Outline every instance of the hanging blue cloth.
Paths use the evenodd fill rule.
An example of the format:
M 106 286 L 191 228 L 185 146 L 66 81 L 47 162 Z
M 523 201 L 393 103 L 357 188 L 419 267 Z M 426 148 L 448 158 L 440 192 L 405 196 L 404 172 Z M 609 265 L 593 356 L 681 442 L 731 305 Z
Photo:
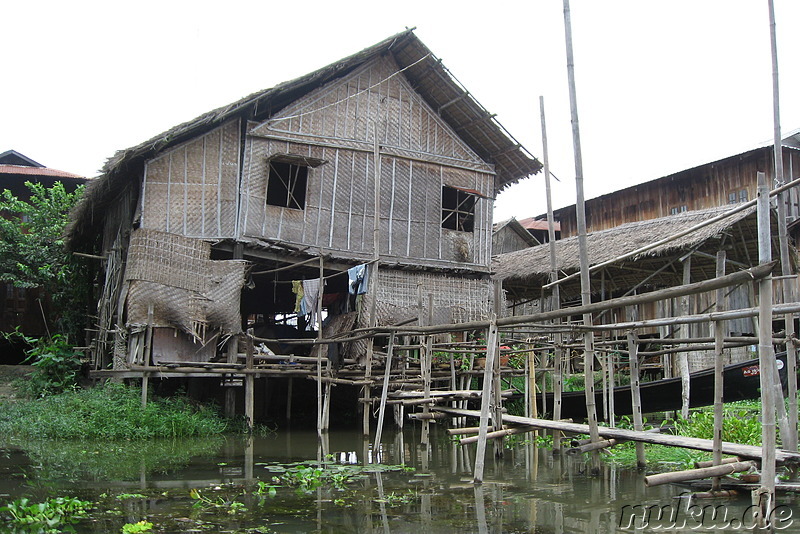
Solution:
M 369 280 L 369 271 L 367 268 L 367 264 L 362 264 L 348 269 L 349 285 L 349 295 L 362 295 L 367 293 Z

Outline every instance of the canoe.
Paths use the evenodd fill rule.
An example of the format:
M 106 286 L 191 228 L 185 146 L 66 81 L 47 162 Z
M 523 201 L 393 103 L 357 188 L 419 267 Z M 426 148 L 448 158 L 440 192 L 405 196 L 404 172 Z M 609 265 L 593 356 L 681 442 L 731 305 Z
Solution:
M 723 374 L 723 403 L 760 398 L 760 370 L 758 358 L 725 366 Z M 642 413 L 649 413 L 680 410 L 682 402 L 681 397 L 681 378 L 678 377 L 640 383 Z M 712 405 L 714 401 L 714 368 L 709 368 L 690 374 L 690 395 L 689 404 L 691 408 Z M 562 392 L 562 418 L 583 419 L 587 416 L 584 391 Z M 632 414 L 632 401 L 630 385 L 614 387 L 614 411 L 617 416 Z M 776 354 L 782 386 L 786 386 L 786 352 Z M 602 419 L 603 407 L 603 392 L 598 388 L 596 392 L 596 402 L 598 419 Z M 552 412 L 553 402 L 552 391 L 545 394 L 548 411 Z

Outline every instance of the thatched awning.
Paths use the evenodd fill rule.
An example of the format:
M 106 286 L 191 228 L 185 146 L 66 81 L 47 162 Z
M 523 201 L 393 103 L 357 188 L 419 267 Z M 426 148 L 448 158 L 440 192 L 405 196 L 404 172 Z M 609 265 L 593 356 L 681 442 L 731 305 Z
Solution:
M 69 241 L 79 241 L 89 236 L 95 225 L 93 218 L 112 202 L 122 185 L 137 176 L 146 160 L 151 159 L 163 150 L 202 134 L 234 118 L 257 121 L 266 120 L 288 105 L 312 91 L 351 72 L 379 55 L 390 54 L 420 95 L 483 160 L 494 165 L 497 179 L 496 186 L 498 191 L 540 170 L 542 164 L 514 139 L 495 119 L 452 75 L 435 55 L 414 35 L 413 30 L 406 30 L 359 52 L 301 77 L 255 93 L 176 126 L 138 145 L 118 152 L 106 162 L 100 177 L 90 185 L 82 202 L 73 213 L 71 226 L 68 231 Z
M 704 255 L 705 262 L 693 262 L 693 279 L 709 278 L 713 276 L 713 258 L 709 258 L 721 245 L 728 249 L 728 261 L 749 265 L 758 260 L 755 207 L 752 207 L 646 252 L 607 267 L 604 274 L 608 290 L 627 290 L 649 276 L 648 287 L 659 287 L 680 283 L 680 269 L 668 269 L 656 276 L 652 276 L 660 265 L 690 251 L 696 251 Z M 591 266 L 612 260 L 716 217 L 730 209 L 729 205 L 705 210 L 691 211 L 656 219 L 624 224 L 614 228 L 588 234 L 587 239 L 589 261 Z M 493 260 L 494 279 L 501 282 L 516 295 L 537 296 L 549 280 L 550 266 L 549 243 L 539 246 L 496 256 Z M 577 236 L 555 241 L 557 264 L 560 277 L 580 271 Z M 562 285 L 562 295 L 569 297 L 580 293 L 579 281 L 575 279 Z M 595 285 L 592 290 L 596 292 L 601 289 Z

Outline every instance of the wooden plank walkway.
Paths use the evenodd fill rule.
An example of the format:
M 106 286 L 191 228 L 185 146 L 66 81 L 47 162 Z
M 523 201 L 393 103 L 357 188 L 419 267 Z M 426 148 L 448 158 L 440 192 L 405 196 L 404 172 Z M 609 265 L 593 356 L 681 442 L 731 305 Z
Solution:
M 713 440 L 696 438 L 623 429 L 603 427 L 599 427 L 599 435 L 604 438 L 649 443 L 713 452 Z M 589 426 L 585 424 L 571 423 L 522 417 L 503 414 L 502 419 L 503 423 L 534 426 L 538 428 L 563 431 L 578 434 L 589 434 Z M 722 454 L 733 455 L 742 458 L 757 460 L 761 459 L 762 450 L 760 446 L 745 445 L 727 442 L 722 442 Z M 480 411 L 441 407 L 431 407 L 431 410 L 457 416 L 462 416 L 480 418 Z M 800 463 L 800 453 L 778 449 L 776 453 L 776 462 L 780 464 L 789 463 Z

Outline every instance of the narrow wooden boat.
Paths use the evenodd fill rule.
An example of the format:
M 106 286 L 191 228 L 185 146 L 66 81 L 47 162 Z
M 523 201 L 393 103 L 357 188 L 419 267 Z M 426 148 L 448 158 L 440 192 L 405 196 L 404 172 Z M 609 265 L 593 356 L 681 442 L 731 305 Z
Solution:
M 760 398 L 760 371 L 758 358 L 723 367 L 723 402 Z M 642 413 L 648 413 L 681 410 L 681 378 L 678 377 L 640 383 Z M 690 407 L 698 407 L 712 405 L 714 401 L 714 368 L 709 368 L 690 374 Z M 562 418 L 583 419 L 587 415 L 584 391 L 562 392 Z M 632 414 L 632 401 L 630 385 L 614 388 L 614 411 L 617 416 Z M 784 387 L 786 383 L 786 352 L 776 354 L 781 381 Z M 599 388 L 596 392 L 596 402 L 598 418 L 602 420 L 603 408 L 603 393 Z M 546 395 L 547 409 L 551 413 L 553 405 L 553 395 L 549 391 Z

